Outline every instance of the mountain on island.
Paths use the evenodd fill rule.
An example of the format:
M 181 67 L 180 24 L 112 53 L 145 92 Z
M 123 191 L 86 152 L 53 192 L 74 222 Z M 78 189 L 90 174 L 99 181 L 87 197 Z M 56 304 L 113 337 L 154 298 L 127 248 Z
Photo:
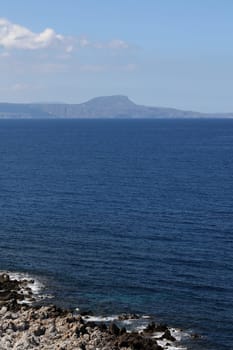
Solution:
M 192 111 L 178 110 L 180 109 L 161 107 L 150 107 L 136 104 L 127 97 L 122 95 L 97 97 L 83 103 L 77 104 L 55 103 L 30 103 L 26 104 L 4 103 L 0 103 L 0 119 L 7 118 L 74 118 L 95 119 L 102 118 L 109 119 L 114 118 L 118 119 L 123 118 L 139 119 L 146 118 L 215 118 L 219 117 L 233 118 L 233 113 L 204 113 Z

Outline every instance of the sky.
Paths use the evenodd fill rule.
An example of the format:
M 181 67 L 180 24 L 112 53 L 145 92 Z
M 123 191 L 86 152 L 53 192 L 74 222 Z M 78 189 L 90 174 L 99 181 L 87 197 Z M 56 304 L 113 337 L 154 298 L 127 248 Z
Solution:
M 80 103 L 97 96 L 125 95 L 138 104 L 169 107 L 207 112 L 233 112 L 233 0 L 37 0 L 0 0 L 0 102 L 55 102 Z

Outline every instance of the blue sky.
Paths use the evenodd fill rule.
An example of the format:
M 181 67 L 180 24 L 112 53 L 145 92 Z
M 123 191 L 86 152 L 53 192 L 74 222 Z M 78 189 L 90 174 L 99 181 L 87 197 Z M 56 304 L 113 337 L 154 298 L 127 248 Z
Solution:
M 18 102 L 55 101 L 74 103 L 82 102 L 96 96 L 104 95 L 123 94 L 128 96 L 137 103 L 158 106 L 164 106 L 203 111 L 233 111 L 233 0 L 227 0 L 72 0 L 42 0 L 38 1 L 28 0 L 9 0 L 1 3 L 0 18 L 0 101 Z

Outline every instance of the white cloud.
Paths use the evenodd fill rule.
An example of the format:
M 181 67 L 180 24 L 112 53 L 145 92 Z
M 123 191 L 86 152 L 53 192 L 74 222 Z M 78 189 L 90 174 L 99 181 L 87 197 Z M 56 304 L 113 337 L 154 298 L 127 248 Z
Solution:
M 81 37 L 79 40 L 79 43 L 80 47 L 87 47 L 92 45 L 90 41 L 85 37 Z
M 108 47 L 112 49 L 125 49 L 129 48 L 129 46 L 125 41 L 117 39 L 113 40 L 108 43 Z
M 126 42 L 122 40 L 118 39 L 115 39 L 105 43 L 101 42 L 96 42 L 92 44 L 93 47 L 99 49 L 105 49 L 103 48 L 112 49 L 127 49 L 129 48 L 129 44 Z
M 11 49 L 15 49 L 34 50 L 38 49 L 47 48 L 57 44 L 65 42 L 65 37 L 61 35 L 56 33 L 53 29 L 47 28 L 40 33 L 35 33 L 31 31 L 25 27 L 21 26 L 22 25 L 15 24 L 4 18 L 0 18 L 0 46 L 8 50 Z
M 108 42 L 94 42 L 83 36 L 79 37 L 72 37 L 66 36 L 56 33 L 54 29 L 48 28 L 44 29 L 42 32 L 36 33 L 25 27 L 11 22 L 7 19 L 3 18 L 0 18 L 0 46 L 6 50 L 18 49 L 25 50 L 34 50 L 59 47 L 63 49 L 66 53 L 70 53 L 74 51 L 79 48 L 84 48 L 109 49 L 115 50 L 118 49 L 125 49 L 129 48 L 129 44 L 124 41 L 119 39 L 115 39 Z

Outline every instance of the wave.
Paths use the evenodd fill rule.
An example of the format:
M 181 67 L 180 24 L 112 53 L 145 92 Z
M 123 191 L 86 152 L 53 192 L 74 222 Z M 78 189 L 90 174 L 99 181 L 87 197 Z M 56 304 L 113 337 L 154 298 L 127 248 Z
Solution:
M 34 302 L 38 302 L 44 300 L 53 298 L 53 296 L 49 294 L 44 293 L 45 289 L 45 286 L 43 282 L 36 276 L 28 273 L 15 271 L 0 270 L 0 275 L 6 274 L 9 275 L 10 279 L 12 280 L 16 280 L 20 282 L 24 282 L 20 291 L 20 293 L 24 295 L 25 299 L 21 302 L 24 303 L 31 304 Z M 29 288 L 31 290 L 31 294 L 28 293 Z
M 121 315 L 117 315 L 105 316 L 101 315 L 97 316 L 90 315 L 86 315 L 81 317 L 87 322 L 103 323 L 107 323 L 115 322 L 118 326 L 125 327 L 128 332 L 135 332 L 142 333 L 147 328 L 149 320 L 152 320 L 151 316 L 147 315 L 143 315 L 139 317 L 130 319 L 121 320 Z M 150 337 L 156 339 L 158 344 L 165 350 L 187 350 L 187 347 L 183 346 L 182 343 L 185 340 L 190 338 L 191 336 L 189 333 L 177 328 L 168 327 L 172 337 L 174 337 L 176 341 L 171 341 L 167 339 L 161 339 L 165 332 L 156 332 L 151 334 Z M 77 308 L 76 311 L 79 312 L 79 308 Z

